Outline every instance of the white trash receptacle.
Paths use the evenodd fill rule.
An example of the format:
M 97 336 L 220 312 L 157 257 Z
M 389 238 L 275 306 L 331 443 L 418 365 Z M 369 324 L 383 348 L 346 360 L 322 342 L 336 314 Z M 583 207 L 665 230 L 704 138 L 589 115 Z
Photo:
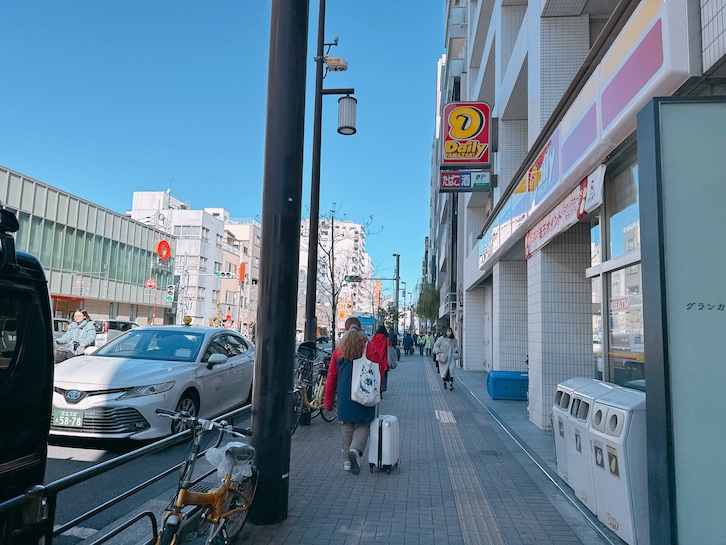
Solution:
M 593 406 L 590 426 L 593 466 L 593 480 L 596 491 L 597 517 L 629 545 L 649 545 L 649 516 L 648 507 L 645 393 L 627 388 L 620 388 L 598 398 Z
M 563 480 L 569 484 L 569 470 L 567 462 L 567 449 L 566 436 L 570 433 L 569 412 L 572 401 L 572 396 L 574 389 L 590 383 L 594 381 L 594 379 L 582 377 L 575 377 L 558 384 L 553 407 L 553 433 L 555 441 L 556 461 L 558 474 Z
M 593 472 L 589 429 L 592 410 L 596 399 L 620 386 L 593 379 L 590 383 L 580 386 L 573 390 L 572 399 L 569 415 L 570 433 L 566 435 L 567 459 L 569 478 L 569 483 L 576 495 L 591 512 L 597 515 L 597 509 L 593 479 Z

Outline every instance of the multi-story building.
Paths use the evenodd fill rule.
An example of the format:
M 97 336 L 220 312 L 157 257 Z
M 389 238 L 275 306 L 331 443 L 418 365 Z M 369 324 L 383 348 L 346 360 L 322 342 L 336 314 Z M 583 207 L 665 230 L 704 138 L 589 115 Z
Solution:
M 259 221 L 253 218 L 240 218 L 234 219 L 230 218 L 225 223 L 225 228 L 227 232 L 232 234 L 236 240 L 240 250 L 240 267 L 242 280 L 238 311 L 237 323 L 241 325 L 241 331 L 250 337 L 254 337 L 259 297 L 258 287 L 259 283 L 260 259 L 262 229 Z
M 714 227 L 683 227 L 698 208 L 709 219 L 719 214 L 699 203 L 722 201 L 724 185 L 717 173 L 723 138 L 723 124 L 717 115 L 726 100 L 726 31 L 724 2 L 696 0 L 568 1 L 447 0 L 446 54 L 439 64 L 439 113 L 448 102 L 485 102 L 491 107 L 494 133 L 489 191 L 442 193 L 442 141 L 453 135 L 437 133 L 433 144 L 429 278 L 441 288 L 441 316 L 451 323 L 462 346 L 462 365 L 471 370 L 529 371 L 528 417 L 536 426 L 548 430 L 557 383 L 580 375 L 631 388 L 647 388 L 649 496 L 660 503 L 651 512 L 651 543 L 682 542 L 718 542 L 724 530 L 715 511 L 693 507 L 692 497 L 711 498 L 701 505 L 716 506 L 726 477 L 719 462 L 723 444 L 710 438 L 719 425 L 720 386 L 712 386 L 717 367 L 696 365 L 699 360 L 719 361 L 720 347 L 707 334 L 684 345 L 672 360 L 672 339 L 691 323 L 690 337 L 722 327 L 722 322 L 697 321 L 688 308 L 725 309 L 719 302 L 696 304 L 696 295 L 676 311 L 686 293 L 724 293 L 711 285 L 690 291 L 689 282 L 702 268 L 717 275 L 720 237 Z M 677 202 L 689 210 L 679 229 L 660 226 L 667 200 L 658 185 L 671 175 L 684 190 Z M 702 251 L 703 258 L 664 252 L 692 273 L 678 281 L 668 277 L 661 252 L 679 240 Z M 679 121 L 666 126 L 666 103 L 679 113 Z M 666 154 L 663 141 L 680 142 Z M 670 226 L 681 211 L 671 209 Z M 650 236 L 641 248 L 641 229 Z M 674 99 L 656 103 L 656 96 Z M 675 161 L 684 168 L 675 174 Z M 685 153 L 689 139 L 696 143 Z
M 209 320 L 221 312 L 223 320 L 225 311 L 221 298 L 222 288 L 222 278 L 217 273 L 224 270 L 225 222 L 229 214 L 222 209 L 192 210 L 188 203 L 179 200 L 170 195 L 170 191 L 144 191 L 133 193 L 132 208 L 127 214 L 133 219 L 149 221 L 156 225 L 157 218 L 163 218 L 163 227 L 177 239 L 174 266 L 174 282 L 176 289 L 176 304 L 165 319 L 166 323 L 182 323 L 184 316 L 190 316 L 194 325 L 209 325 Z
M 55 317 L 71 317 L 75 309 L 84 307 L 95 320 L 105 318 L 131 320 L 141 325 L 161 322 L 165 312 L 172 305 L 166 300 L 165 287 L 172 282 L 175 259 L 176 239 L 154 222 L 149 226 L 6 168 L 0 166 L 0 201 L 19 218 L 20 229 L 15 237 L 17 248 L 37 256 L 45 268 L 52 300 L 52 310 Z
M 320 219 L 319 232 L 318 261 L 316 299 L 318 333 L 331 333 L 331 329 L 339 333 L 343 331 L 345 321 L 354 311 L 371 313 L 374 309 L 374 287 L 373 270 L 370 256 L 365 250 L 365 226 L 350 221 L 331 219 Z M 303 220 L 301 227 L 300 261 L 299 268 L 297 332 L 304 332 L 307 286 L 307 275 L 309 228 L 309 220 Z M 361 282 L 347 282 L 345 276 L 361 276 Z
M 557 383 L 574 376 L 592 376 L 622 385 L 643 378 L 648 359 L 643 343 L 641 294 L 638 160 L 635 142 L 636 113 L 655 96 L 719 94 L 723 87 L 719 78 L 724 53 L 723 26 L 712 7 L 685 0 L 626 2 L 523 2 L 452 0 L 447 1 L 446 54 L 439 62 L 438 116 L 447 102 L 479 101 L 488 103 L 498 123 L 491 170 L 493 182 L 488 192 L 440 193 L 441 122 L 438 118 L 433 147 L 430 228 L 425 278 L 441 288 L 441 317 L 452 325 L 462 345 L 462 363 L 467 369 L 529 371 L 529 419 L 541 428 L 549 428 L 551 409 Z

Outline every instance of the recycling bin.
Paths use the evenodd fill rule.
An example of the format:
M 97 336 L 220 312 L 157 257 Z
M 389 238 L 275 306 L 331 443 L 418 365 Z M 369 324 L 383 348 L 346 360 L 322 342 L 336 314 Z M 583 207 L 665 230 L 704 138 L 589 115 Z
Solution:
M 567 463 L 567 457 L 566 436 L 570 433 L 569 412 L 572 400 L 573 391 L 577 388 L 593 382 L 594 379 L 582 377 L 576 377 L 558 384 L 553 407 L 553 419 L 552 423 L 555 442 L 556 459 L 558 475 L 569 484 L 569 471 Z
M 645 392 L 625 388 L 619 388 L 597 398 L 593 407 L 590 425 L 590 436 L 592 445 L 593 479 L 596 492 L 597 515 L 599 520 L 630 545 L 649 545 L 649 514 L 648 509 Z
M 597 515 L 597 507 L 595 497 L 595 489 L 593 483 L 593 472 L 589 431 L 592 409 L 596 400 L 603 395 L 615 389 L 620 387 L 616 385 L 592 379 L 589 383 L 579 386 L 573 390 L 569 413 L 569 434 L 566 433 L 566 446 L 569 483 L 576 495 L 591 512 Z

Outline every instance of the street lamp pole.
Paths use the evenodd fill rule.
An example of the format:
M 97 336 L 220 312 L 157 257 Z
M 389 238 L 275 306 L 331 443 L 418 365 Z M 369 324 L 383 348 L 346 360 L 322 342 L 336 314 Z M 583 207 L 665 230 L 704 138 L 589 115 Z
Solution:
M 355 92 L 353 88 L 341 89 L 323 89 L 325 54 L 325 46 L 337 45 L 337 36 L 333 43 L 326 44 L 324 38 L 326 0 L 319 0 L 318 30 L 316 56 L 316 73 L 314 95 L 314 106 L 312 163 L 310 205 L 310 223 L 308 241 L 308 260 L 305 314 L 305 339 L 317 339 L 317 324 L 316 317 L 318 248 L 319 228 L 320 176 L 322 116 L 322 101 L 323 95 L 331 94 L 348 95 L 345 105 L 341 103 L 343 97 L 339 101 L 339 127 L 338 132 L 345 135 L 355 134 L 355 99 L 349 96 Z M 341 119 L 341 115 L 347 119 Z
M 325 43 L 324 44 L 325 16 L 326 0 L 319 0 L 319 12 L 316 57 L 316 72 L 314 94 L 313 158 L 312 163 L 309 230 L 308 245 L 308 260 L 304 340 L 316 339 L 317 324 L 316 320 L 317 272 L 319 225 L 320 176 L 322 109 L 323 60 Z
M 400 254 L 394 252 L 393 256 L 396 257 L 396 262 L 394 278 L 395 280 L 395 318 L 396 336 L 398 333 L 398 326 L 399 304 L 399 282 L 400 278 L 399 273 L 400 258 Z

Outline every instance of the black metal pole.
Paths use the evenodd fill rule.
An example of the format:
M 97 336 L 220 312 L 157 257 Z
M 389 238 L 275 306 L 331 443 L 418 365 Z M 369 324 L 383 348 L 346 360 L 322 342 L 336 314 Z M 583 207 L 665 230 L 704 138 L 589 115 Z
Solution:
M 307 280 L 305 314 L 305 340 L 316 339 L 317 325 L 316 315 L 317 305 L 317 274 L 319 222 L 320 179 L 322 112 L 323 59 L 324 53 L 325 0 L 319 0 L 319 10 L 316 61 L 316 73 L 314 95 L 314 116 L 310 208 L 310 219 L 308 243 L 308 257 Z
M 308 0 L 272 0 L 263 190 L 262 223 L 264 230 L 261 246 L 258 319 L 252 416 L 252 443 L 257 450 L 259 483 L 249 519 L 259 525 L 274 524 L 284 521 L 288 515 L 289 474 L 290 462 L 293 362 L 295 349 L 295 331 L 297 300 L 297 272 L 299 268 L 300 222 L 301 215 L 306 69 L 309 5 Z
M 400 259 L 400 254 L 394 254 L 396 258 L 395 277 L 395 325 L 395 329 L 396 337 L 398 334 L 399 310 L 399 283 L 400 277 L 399 273 Z

